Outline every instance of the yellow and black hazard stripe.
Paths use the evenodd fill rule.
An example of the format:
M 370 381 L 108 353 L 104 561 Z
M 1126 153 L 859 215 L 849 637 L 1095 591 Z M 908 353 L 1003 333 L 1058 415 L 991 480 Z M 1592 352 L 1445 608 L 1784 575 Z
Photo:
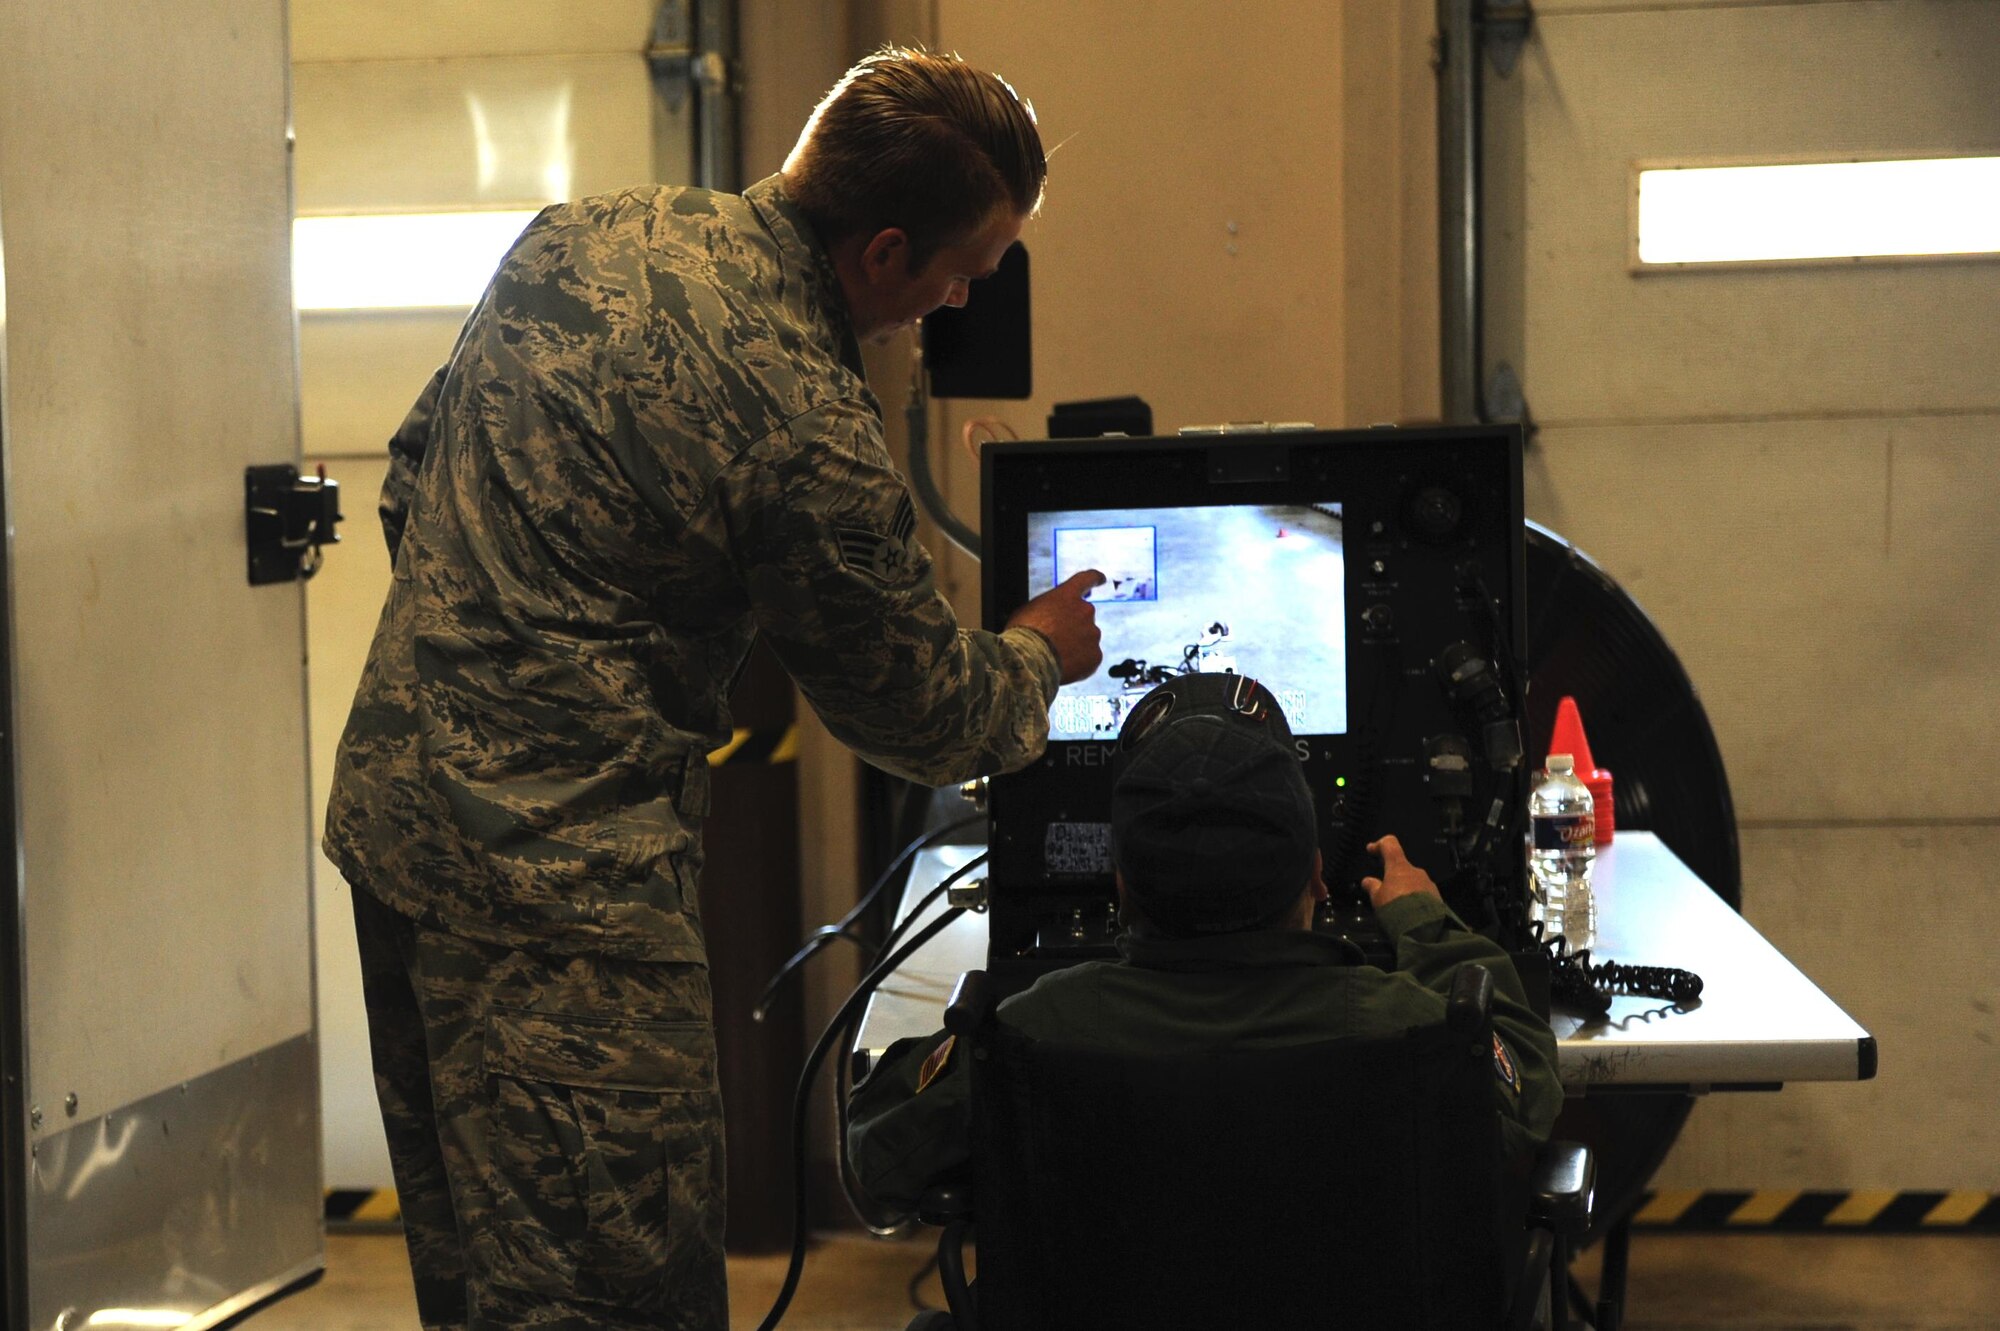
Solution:
M 1736 1191 L 1662 1190 L 1650 1192 L 1631 1220 L 1635 1230 L 1688 1232 L 1786 1231 L 1884 1233 L 2000 1232 L 2000 1194 L 1981 1191 L 1906 1191 L 1884 1190 L 1834 1191 L 1778 1190 Z
M 331 1189 L 325 1193 L 325 1220 L 330 1225 L 364 1226 L 400 1224 L 401 1218 L 398 1198 L 395 1190 Z
M 759 730 L 740 728 L 734 729 L 730 741 L 709 753 L 708 762 L 711 767 L 758 764 L 778 764 L 796 761 L 798 744 L 797 726 L 793 724 L 778 728 Z
M 1906 1233 L 2000 1232 L 2000 1194 L 1978 1191 L 1822 1191 L 1788 1190 L 1732 1191 L 1662 1190 L 1648 1193 L 1632 1219 L 1634 1229 L 1649 1232 L 1720 1233 L 1725 1232 Z M 368 1226 L 399 1224 L 400 1212 L 395 1190 L 336 1189 L 327 1191 L 325 1217 L 330 1225 Z

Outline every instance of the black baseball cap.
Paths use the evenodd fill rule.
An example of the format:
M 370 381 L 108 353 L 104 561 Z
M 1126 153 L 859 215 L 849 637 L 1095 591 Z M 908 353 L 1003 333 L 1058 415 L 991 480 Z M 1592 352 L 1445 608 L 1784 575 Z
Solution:
M 1246 675 L 1192 674 L 1174 677 L 1142 698 L 1125 721 L 1113 761 L 1112 850 L 1128 893 L 1149 921 L 1169 934 L 1213 934 L 1251 929 L 1269 920 L 1300 895 L 1310 878 L 1317 841 L 1314 808 L 1286 718 L 1270 691 Z

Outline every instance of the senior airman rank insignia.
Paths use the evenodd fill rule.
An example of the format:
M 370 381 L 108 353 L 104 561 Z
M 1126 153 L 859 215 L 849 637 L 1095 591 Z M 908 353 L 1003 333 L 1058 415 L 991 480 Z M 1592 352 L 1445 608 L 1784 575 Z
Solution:
M 1514 1094 L 1518 1096 L 1521 1090 L 1519 1075 L 1510 1052 L 1497 1032 L 1492 1034 L 1493 1056 L 1493 1064 L 1496 1075 Z
M 900 500 L 887 535 L 861 528 L 839 527 L 834 532 L 842 565 L 886 585 L 891 585 L 900 581 L 914 561 L 911 544 L 916 528 L 916 516 L 910 498 L 906 494 Z
M 955 1035 L 948 1035 L 946 1039 L 930 1054 L 921 1067 L 916 1090 L 920 1094 L 947 1066 L 955 1046 Z

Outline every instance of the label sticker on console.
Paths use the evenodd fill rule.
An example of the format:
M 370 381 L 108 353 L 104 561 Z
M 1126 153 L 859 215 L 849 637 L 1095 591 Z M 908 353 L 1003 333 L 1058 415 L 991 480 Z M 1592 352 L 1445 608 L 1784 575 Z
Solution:
M 1044 848 L 1044 871 L 1051 875 L 1105 875 L 1111 873 L 1110 823 L 1055 822 L 1047 825 Z

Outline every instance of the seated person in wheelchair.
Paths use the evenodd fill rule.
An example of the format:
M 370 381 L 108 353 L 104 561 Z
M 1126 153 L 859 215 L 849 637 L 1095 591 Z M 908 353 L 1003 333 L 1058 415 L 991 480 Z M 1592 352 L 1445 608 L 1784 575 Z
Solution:
M 1113 792 L 1112 841 L 1121 916 L 1120 959 L 1086 962 L 1049 974 L 999 1006 L 999 1018 L 1030 1037 L 1134 1053 L 1301 1044 L 1343 1037 L 1387 1035 L 1443 1021 L 1454 974 L 1464 963 L 1483 963 L 1492 974 L 1492 1100 L 1508 1155 L 1523 1165 L 1546 1139 L 1562 1102 L 1552 1032 L 1533 1011 L 1506 951 L 1457 919 L 1426 872 L 1409 861 L 1394 835 L 1369 844 L 1383 871 L 1361 883 L 1397 957 L 1390 973 L 1363 963 L 1352 945 L 1311 931 L 1316 905 L 1326 898 L 1312 804 L 1287 721 L 1270 691 L 1242 676 L 1193 674 L 1165 682 L 1135 708 L 1121 732 Z M 968 1157 L 970 1075 L 952 1037 L 941 1031 L 927 1038 L 898 1041 L 851 1097 L 848 1141 L 855 1171 L 865 1191 L 885 1207 L 912 1209 L 925 1188 L 960 1171 Z

